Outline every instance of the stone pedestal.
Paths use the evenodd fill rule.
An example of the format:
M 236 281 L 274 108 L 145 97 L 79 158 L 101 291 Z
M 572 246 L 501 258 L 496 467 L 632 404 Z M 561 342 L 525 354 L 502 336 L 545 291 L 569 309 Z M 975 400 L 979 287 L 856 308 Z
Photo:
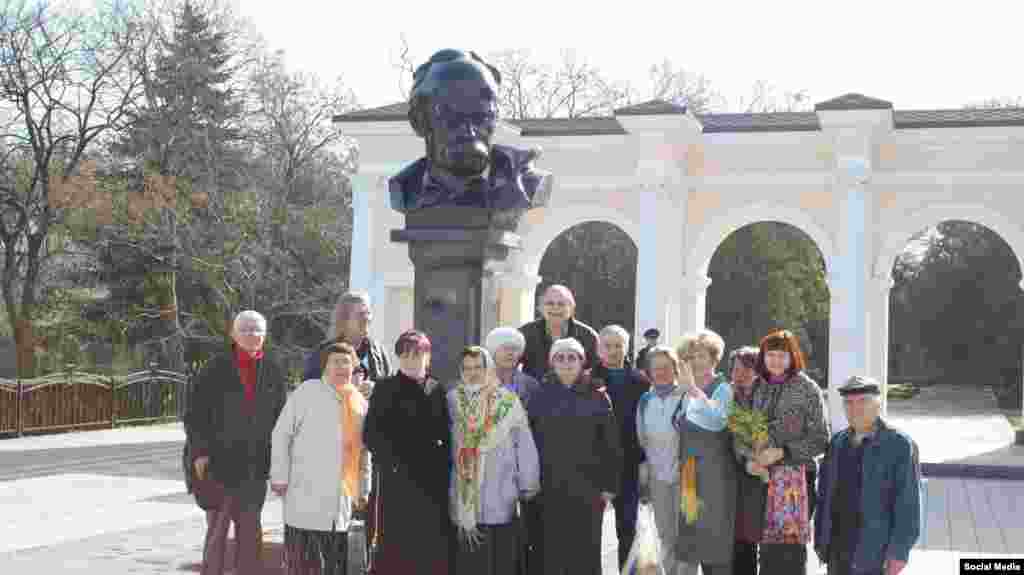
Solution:
M 464 346 L 481 343 L 485 334 L 495 327 L 498 317 L 493 291 L 497 284 L 491 276 L 512 250 L 520 249 L 521 239 L 515 232 L 522 211 L 461 207 L 438 207 L 407 212 L 405 229 L 391 231 L 391 241 L 408 243 L 410 256 L 415 270 L 414 307 L 414 326 L 430 337 L 433 348 L 431 374 L 444 384 L 453 381 L 458 377 L 459 353 Z

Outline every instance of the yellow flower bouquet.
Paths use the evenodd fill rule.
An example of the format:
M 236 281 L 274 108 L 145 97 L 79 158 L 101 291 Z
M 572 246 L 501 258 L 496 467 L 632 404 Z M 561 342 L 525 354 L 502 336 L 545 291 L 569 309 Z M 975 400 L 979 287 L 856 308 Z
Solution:
M 741 445 L 744 451 L 748 451 L 751 455 L 755 455 L 766 445 L 768 438 L 768 421 L 765 415 L 761 411 L 750 408 L 746 408 L 734 402 L 730 406 L 727 424 L 729 430 Z M 766 471 L 756 475 L 766 482 L 768 481 L 768 474 Z

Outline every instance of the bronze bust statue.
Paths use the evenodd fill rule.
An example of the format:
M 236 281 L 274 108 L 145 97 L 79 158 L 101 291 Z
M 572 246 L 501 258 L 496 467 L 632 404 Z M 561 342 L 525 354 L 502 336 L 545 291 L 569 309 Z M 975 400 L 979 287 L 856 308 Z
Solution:
M 545 203 L 550 191 L 551 180 L 548 174 L 534 169 L 533 162 L 539 155 L 539 150 L 523 150 L 491 143 L 498 119 L 498 94 L 501 78 L 498 70 L 485 62 L 475 53 L 456 50 L 440 50 L 415 71 L 410 98 L 409 120 L 417 135 L 425 139 L 426 156 L 409 165 L 389 180 L 391 208 L 403 213 L 436 206 L 461 206 L 520 211 Z

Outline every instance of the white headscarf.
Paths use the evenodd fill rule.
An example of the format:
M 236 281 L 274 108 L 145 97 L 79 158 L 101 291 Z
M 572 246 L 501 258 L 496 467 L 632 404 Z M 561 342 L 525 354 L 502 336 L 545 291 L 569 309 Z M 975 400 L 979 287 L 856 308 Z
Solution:
M 563 338 L 555 341 L 552 345 L 549 354 L 549 361 L 559 352 L 571 351 L 577 353 L 581 359 L 585 360 L 586 358 L 585 350 L 580 342 L 574 338 Z
M 464 386 L 468 391 L 476 392 L 485 387 L 493 385 L 498 385 L 499 381 L 496 374 L 495 365 L 490 352 L 486 349 L 481 347 L 476 347 L 479 349 L 485 372 L 485 376 L 484 383 L 480 384 L 467 384 L 464 379 L 461 379 L 461 367 L 460 370 L 460 385 Z

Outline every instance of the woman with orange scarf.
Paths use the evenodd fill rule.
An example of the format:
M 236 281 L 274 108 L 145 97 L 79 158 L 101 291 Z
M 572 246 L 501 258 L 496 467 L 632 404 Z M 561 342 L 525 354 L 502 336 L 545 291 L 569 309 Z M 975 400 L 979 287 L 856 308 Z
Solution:
M 321 350 L 322 379 L 307 380 L 292 393 L 273 430 L 270 479 L 272 491 L 284 498 L 285 548 L 286 566 L 289 574 L 347 574 L 347 533 L 353 515 L 365 509 L 370 480 L 369 454 L 362 443 L 362 430 L 368 404 L 354 381 L 353 374 L 359 365 L 355 350 L 348 343 L 338 342 Z

